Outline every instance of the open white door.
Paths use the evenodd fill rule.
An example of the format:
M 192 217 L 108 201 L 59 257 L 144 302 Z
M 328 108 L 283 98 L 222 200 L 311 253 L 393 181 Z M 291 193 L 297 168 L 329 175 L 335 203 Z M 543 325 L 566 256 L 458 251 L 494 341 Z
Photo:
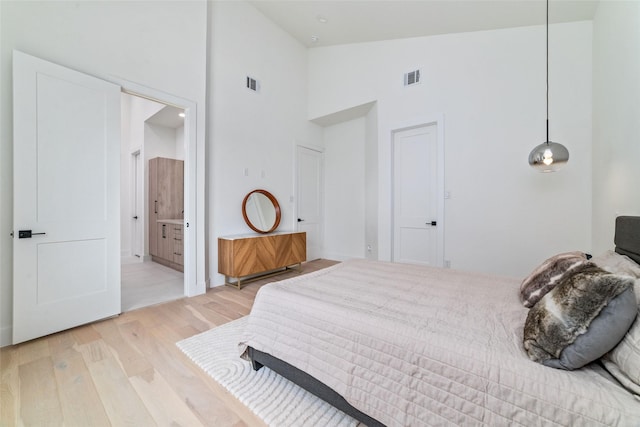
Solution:
M 25 341 L 120 313 L 120 232 L 119 215 L 120 87 L 104 81 L 19 52 L 13 51 L 14 112 L 14 165 L 13 344 Z

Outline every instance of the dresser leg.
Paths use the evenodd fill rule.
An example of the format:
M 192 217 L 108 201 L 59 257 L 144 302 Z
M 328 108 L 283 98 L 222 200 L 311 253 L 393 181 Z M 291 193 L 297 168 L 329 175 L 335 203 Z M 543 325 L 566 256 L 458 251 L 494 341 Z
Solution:
M 240 289 L 244 283 L 251 282 L 257 280 L 264 279 L 273 276 L 288 272 L 292 270 L 298 273 L 298 274 L 302 273 L 302 262 L 284 267 L 280 269 L 250 276 L 245 276 L 236 278 L 235 282 L 230 282 L 232 277 L 225 275 L 225 285 Z
M 237 288 L 238 290 L 241 289 L 242 284 L 241 282 L 241 278 L 237 278 L 235 282 L 231 282 L 231 277 L 226 275 L 225 276 L 225 285 Z

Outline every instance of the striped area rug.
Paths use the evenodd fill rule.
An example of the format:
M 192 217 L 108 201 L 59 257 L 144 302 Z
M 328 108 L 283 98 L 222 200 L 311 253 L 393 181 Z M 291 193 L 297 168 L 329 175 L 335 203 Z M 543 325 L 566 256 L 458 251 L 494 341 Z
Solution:
M 238 352 L 239 337 L 246 323 L 246 317 L 239 319 L 178 342 L 177 346 L 193 361 L 217 382 L 221 384 L 269 426 L 284 427 L 357 426 L 357 421 L 310 393 L 265 367 L 255 372 L 249 362 L 240 358 Z

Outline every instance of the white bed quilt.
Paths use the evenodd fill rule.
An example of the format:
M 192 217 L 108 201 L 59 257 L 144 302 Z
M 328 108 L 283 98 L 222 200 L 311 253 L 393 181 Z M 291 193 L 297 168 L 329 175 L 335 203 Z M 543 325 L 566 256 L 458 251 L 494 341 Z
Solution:
M 597 364 L 572 372 L 557 370 L 531 362 L 522 347 L 523 327 L 528 310 L 521 305 L 518 295 L 519 281 L 515 279 L 410 265 L 360 260 L 352 260 L 321 271 L 264 286 L 257 295 L 240 347 L 242 353 L 249 346 L 277 357 L 306 372 L 340 393 L 350 404 L 388 426 L 449 425 L 542 425 L 607 425 L 640 426 L 640 403 Z

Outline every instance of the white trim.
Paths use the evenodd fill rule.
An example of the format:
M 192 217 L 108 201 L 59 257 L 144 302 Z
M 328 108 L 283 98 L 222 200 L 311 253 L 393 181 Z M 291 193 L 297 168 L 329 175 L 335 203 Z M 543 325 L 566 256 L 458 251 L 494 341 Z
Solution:
M 296 147 L 301 147 L 316 151 L 322 153 L 326 152 L 324 147 L 312 144 L 302 143 L 298 143 L 297 142 Z
M 144 178 L 143 174 L 144 166 L 142 160 L 144 155 L 141 148 L 130 150 L 129 157 L 129 167 L 130 171 L 129 178 L 130 182 L 128 187 L 132 190 L 130 194 L 129 215 L 129 221 L 132 225 L 130 232 L 130 245 L 129 256 L 139 255 L 141 259 L 144 254 L 144 227 L 137 226 L 133 228 L 133 223 L 132 219 L 133 214 L 138 215 L 138 221 L 142 220 L 146 217 L 146 213 L 144 209 L 144 203 L 142 203 L 139 210 L 137 210 L 139 197 L 144 199 Z M 139 245 L 141 250 L 139 254 L 135 254 L 137 245 Z M 142 189 L 142 195 L 139 194 Z
M 292 192 L 290 196 L 289 201 L 291 205 L 292 211 L 292 216 L 291 221 L 292 225 L 291 229 L 295 231 L 299 231 L 299 224 L 297 220 L 298 216 L 298 181 L 297 183 L 298 175 L 298 147 L 303 145 L 297 143 L 294 138 L 291 154 L 292 156 L 291 160 L 293 165 L 292 172 Z
M 12 344 L 13 326 L 12 323 L 11 325 L 4 327 L 0 328 L 0 347 L 3 347 L 8 346 Z

